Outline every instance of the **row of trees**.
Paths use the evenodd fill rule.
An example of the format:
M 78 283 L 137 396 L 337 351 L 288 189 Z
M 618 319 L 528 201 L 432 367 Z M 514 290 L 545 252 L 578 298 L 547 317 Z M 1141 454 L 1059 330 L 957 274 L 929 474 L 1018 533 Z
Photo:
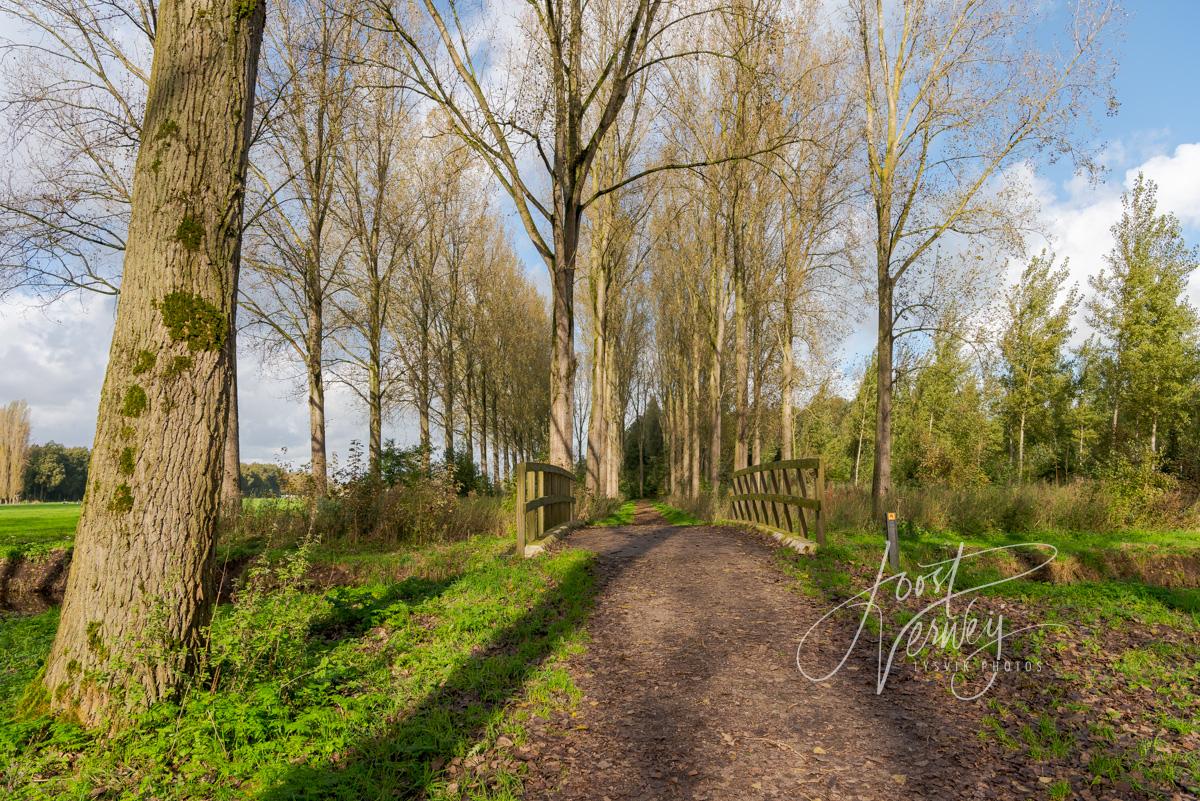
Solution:
M 85 502 L 58 634 L 44 675 L 50 703 L 87 721 L 170 695 L 203 649 L 219 484 L 237 494 L 236 343 L 248 336 L 300 364 L 310 413 L 313 496 L 326 491 L 324 392 L 330 379 L 347 383 L 367 409 L 371 470 L 379 471 L 382 421 L 399 404 L 416 409 L 425 454 L 436 423 L 451 454 L 462 445 L 495 473 L 515 457 L 544 453 L 556 464 L 574 464 L 573 439 L 585 440 L 587 484 L 596 494 L 614 494 L 627 415 L 661 399 L 670 487 L 697 493 L 722 481 L 724 438 L 732 436 L 735 466 L 769 451 L 768 417 L 779 420 L 781 451 L 796 443 L 794 399 L 818 369 L 866 253 L 879 326 L 875 388 L 873 481 L 880 504 L 890 491 L 898 340 L 938 334 L 970 311 L 945 300 L 995 264 L 985 256 L 1018 249 L 1024 209 L 1010 167 L 1046 152 L 1086 164 L 1077 121 L 1109 81 L 1102 37 L 1112 9 L 1079 3 L 1066 40 L 1047 48 L 1042 14 L 998 0 L 854 1 L 821 25 L 817 7 L 750 0 L 719 7 L 654 0 L 557 1 L 520 7 L 513 26 L 495 26 L 483 7 L 367 0 L 342 8 L 312 0 L 276 3 L 264 44 L 265 2 L 23 0 L 4 8 L 63 47 L 34 47 L 13 80 L 31 155 L 33 183 L 6 193 L 3 253 L 9 284 L 54 294 L 81 287 L 121 294 Z M 550 313 L 522 274 L 484 189 L 497 186 L 550 275 Z M 584 269 L 587 382 L 577 379 L 575 271 Z M 151 631 L 163 642 L 152 660 L 108 659 Z M 575 403 L 576 383 L 587 383 L 588 403 Z
M 401 410 L 416 411 L 422 451 L 469 450 L 496 479 L 516 460 L 546 449 L 548 329 L 544 305 L 522 270 L 489 193 L 484 167 L 451 131 L 453 123 L 404 85 L 402 52 L 394 34 L 381 32 L 366 9 L 340 10 L 321 0 L 294 0 L 274 8 L 257 85 L 257 123 L 251 130 L 244 250 L 229 338 L 233 352 L 240 336 L 273 362 L 297 365 L 309 412 L 311 491 L 320 496 L 329 488 L 325 395 L 332 382 L 347 387 L 362 404 L 371 472 L 378 475 L 384 422 Z M 132 198 L 133 160 L 144 137 L 144 111 L 156 30 L 153 8 L 135 1 L 119 6 L 131 28 L 81 2 L 0 4 L 9 16 L 53 39 L 55 48 L 11 44 L 29 57 L 8 61 L 7 87 L 14 131 L 29 148 L 0 198 L 0 247 L 6 255 L 0 289 L 40 292 L 49 301 L 77 288 L 118 294 Z M 226 506 L 237 509 L 239 453 L 235 380 L 225 467 Z M 151 135 L 169 142 L 172 127 Z
M 379 31 L 370 18 L 340 10 L 320 0 L 304 0 L 280 5 L 268 36 L 260 90 L 272 105 L 252 154 L 251 198 L 259 212 L 247 230 L 242 291 L 245 329 L 262 347 L 288 356 L 303 369 L 310 417 L 312 489 L 317 496 L 327 492 L 325 390 L 331 380 L 348 388 L 366 411 L 369 470 L 379 476 L 384 421 L 404 407 L 417 413 L 420 447 L 426 458 L 435 450 L 471 452 L 496 479 L 518 459 L 545 449 L 546 435 L 548 321 L 542 301 L 521 268 L 495 205 L 489 202 L 485 173 L 460 140 L 447 133 L 444 112 L 417 103 L 418 93 L 398 86 L 402 55 L 394 35 Z M 433 443 L 433 426 L 441 431 L 441 443 Z
M 821 28 L 797 23 L 777 2 L 742 2 L 711 18 L 702 46 L 734 57 L 671 69 L 679 117 L 662 149 L 699 158 L 729 140 L 757 156 L 732 160 L 714 169 L 665 176 L 647 226 L 654 240 L 653 275 L 659 388 L 668 461 L 667 489 L 692 495 L 719 488 L 724 472 L 762 459 L 765 453 L 793 456 L 798 438 L 795 398 L 828 382 L 832 352 L 863 299 L 873 304 L 878 319 L 869 416 L 858 416 L 855 463 L 872 472 L 874 502 L 881 507 L 892 490 L 897 393 L 921 354 L 934 353 L 947 338 L 962 338 L 984 309 L 1008 258 L 1021 256 L 1035 212 L 1021 179 L 1021 163 L 1048 152 L 1091 168 L 1085 141 L 1089 108 L 1109 87 L 1113 60 L 1101 45 L 1115 14 L 1109 4 L 1077 4 L 1065 38 L 1046 47 L 1047 18 L 1005 4 L 851 2 L 841 24 Z
M 1154 183 L 1139 175 L 1123 197 L 1123 214 L 1112 229 L 1113 247 L 1083 288 L 1071 283 L 1068 265 L 1045 251 L 1031 258 L 1018 277 L 983 313 L 969 320 L 954 317 L 954 307 L 945 308 L 927 348 L 903 350 L 898 360 L 894 390 L 894 474 L 899 483 L 964 485 L 1035 480 L 1061 481 L 1076 476 L 1125 476 L 1132 467 L 1141 477 L 1157 471 L 1195 482 L 1200 473 L 1200 318 L 1187 300 L 1187 282 L 1200 264 L 1200 254 L 1185 243 L 1177 217 L 1158 209 Z M 877 360 L 873 356 L 850 368 L 809 358 L 808 400 L 794 416 L 786 411 L 784 354 L 768 354 L 750 406 L 750 460 L 785 458 L 787 453 L 822 454 L 831 478 L 862 486 L 872 473 L 876 432 L 871 422 L 877 407 Z M 650 469 L 653 490 L 692 493 L 691 483 L 672 483 L 680 468 L 671 462 L 670 426 L 655 404 L 647 415 L 633 421 L 627 436 L 631 444 L 646 428 L 653 442 L 661 429 L 667 443 L 644 460 L 626 459 L 625 486 L 636 492 L 638 472 Z M 738 437 L 726 430 L 720 444 L 721 478 L 738 463 Z M 736 422 L 736 410 L 727 401 L 720 410 L 725 428 Z M 839 390 L 843 377 L 851 379 L 849 399 Z
M 44 444 L 31 446 L 28 450 L 24 470 L 24 479 L 21 499 L 27 501 L 65 501 L 76 502 L 83 499 L 87 486 L 88 466 L 91 454 L 87 447 L 68 447 L 51 441 Z
M 328 374 L 353 383 L 368 408 L 372 469 L 378 470 L 381 422 L 388 405 L 408 401 L 425 421 L 437 412 L 449 452 L 457 434 L 493 468 L 546 448 L 555 462 L 570 463 L 574 270 L 583 210 L 618 186 L 587 187 L 593 162 L 656 42 L 670 27 L 658 0 L 526 10 L 535 46 L 524 71 L 512 70 L 504 87 L 477 71 L 473 35 L 455 8 L 365 2 L 344 10 L 304 0 L 279 4 L 264 47 L 265 2 L 35 2 L 6 4 L 5 10 L 58 45 L 31 44 L 13 79 L 13 108 L 30 162 L 0 204 L 6 284 L 55 296 L 76 287 L 119 294 L 117 318 L 100 408 L 89 480 L 57 636 L 43 676 L 49 704 L 89 722 L 169 696 L 201 654 L 212 597 L 210 577 L 220 484 L 228 502 L 236 495 L 236 343 L 245 328 L 302 364 L 310 409 L 313 496 L 325 491 L 324 389 Z M 505 189 L 551 274 L 553 320 L 519 269 L 463 149 Z M 152 660 L 131 656 L 147 635 L 156 639 Z

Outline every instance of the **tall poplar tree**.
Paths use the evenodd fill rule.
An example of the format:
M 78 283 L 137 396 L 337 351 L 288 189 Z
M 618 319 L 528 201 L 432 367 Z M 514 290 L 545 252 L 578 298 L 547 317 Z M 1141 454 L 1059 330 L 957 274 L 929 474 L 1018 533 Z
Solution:
M 1062 302 L 1057 303 L 1069 275 L 1066 264 L 1056 268 L 1053 255 L 1043 253 L 1031 260 L 1007 295 L 999 347 L 1003 361 L 1004 408 L 1015 454 L 1017 480 L 1024 480 L 1027 430 L 1032 426 L 1042 433 L 1051 421 L 1054 401 L 1062 401 L 1073 377 L 1064 358 L 1064 349 L 1073 331 L 1070 324 L 1071 316 L 1079 301 L 1076 288 L 1067 289 Z
M 158 8 L 156 44 L 140 147 L 134 172 L 132 208 L 115 329 L 101 398 L 90 473 L 58 630 L 43 676 L 50 707 L 91 724 L 170 695 L 179 686 L 202 647 L 213 596 L 211 574 L 231 374 L 227 339 L 234 305 L 250 122 L 266 7 L 258 0 L 164 0 Z
M 1107 381 L 1111 415 L 1110 432 L 1114 449 L 1126 444 L 1142 446 L 1153 456 L 1158 453 L 1160 433 L 1164 426 L 1179 422 L 1188 412 L 1187 401 L 1196 372 L 1197 314 L 1184 297 L 1189 279 L 1197 267 L 1199 251 L 1186 245 L 1178 218 L 1172 213 L 1158 214 L 1155 183 L 1139 174 L 1132 188 L 1123 195 L 1123 215 L 1112 228 L 1114 246 L 1106 258 L 1107 267 L 1089 281 L 1096 294 L 1089 304 L 1090 321 L 1102 338 L 1107 358 Z
M 922 268 L 932 269 L 932 286 L 948 285 L 937 259 L 942 239 L 962 235 L 991 243 L 993 250 L 1019 248 L 1023 206 L 993 182 L 1007 166 L 1048 151 L 1073 155 L 1082 166 L 1089 162 L 1077 143 L 1091 101 L 1111 80 L 1111 63 L 1100 44 L 1115 11 L 1112 2 L 1076 2 L 1071 26 L 1060 42 L 1047 46 L 1045 11 L 1001 0 L 855 0 L 850 4 L 856 55 L 851 87 L 861 104 L 861 136 L 871 205 L 877 315 L 877 402 L 873 494 L 875 513 L 881 513 L 892 491 L 893 394 L 896 339 L 906 331 L 930 331 L 921 316 L 937 317 L 936 303 L 909 297 Z

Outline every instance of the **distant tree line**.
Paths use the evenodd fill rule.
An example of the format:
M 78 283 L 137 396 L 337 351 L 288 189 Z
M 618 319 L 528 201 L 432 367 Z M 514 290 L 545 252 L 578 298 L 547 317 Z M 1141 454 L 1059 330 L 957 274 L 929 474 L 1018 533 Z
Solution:
M 29 448 L 23 472 L 23 483 L 22 500 L 29 501 L 62 502 L 77 502 L 82 500 L 87 486 L 88 466 L 91 453 L 87 447 L 67 447 L 53 441 L 40 445 L 34 445 Z

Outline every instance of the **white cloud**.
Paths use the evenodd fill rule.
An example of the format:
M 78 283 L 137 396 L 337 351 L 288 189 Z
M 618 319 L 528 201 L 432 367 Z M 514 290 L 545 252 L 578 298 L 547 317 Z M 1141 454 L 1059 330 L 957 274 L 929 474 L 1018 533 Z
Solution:
M 46 307 L 21 296 L 8 297 L 0 305 L 0 404 L 23 398 L 31 405 L 32 439 L 36 442 L 54 440 L 67 445 L 91 445 L 93 438 L 100 391 L 103 382 L 115 316 L 115 299 L 87 293 Z M 287 461 L 298 466 L 309 460 L 307 404 L 294 379 L 295 369 L 285 365 L 264 365 L 249 348 L 239 358 L 242 461 Z M 346 388 L 331 384 L 326 393 L 327 451 L 344 462 L 351 440 L 366 440 L 366 422 L 362 407 Z M 416 441 L 415 425 L 404 416 L 385 424 L 384 437 L 393 437 L 403 446 Z
M 90 444 L 93 437 L 100 390 L 107 362 L 115 304 L 114 299 L 97 295 L 90 295 L 76 299 L 66 300 L 47 308 L 25 298 L 9 298 L 0 307 L 0 403 L 24 398 L 31 406 L 32 438 L 39 443 L 52 439 L 67 445 Z
M 1121 218 L 1121 193 L 1132 187 L 1140 171 L 1158 184 L 1158 209 L 1160 213 L 1173 212 L 1179 217 L 1189 242 L 1196 243 L 1200 230 L 1200 143 L 1179 144 L 1172 153 L 1158 153 L 1123 171 L 1120 180 L 1109 180 L 1093 187 L 1078 177 L 1063 185 L 1064 196 L 1056 198 L 1051 187 L 1043 182 L 1039 188 L 1042 199 L 1042 214 L 1050 240 L 1048 245 L 1060 259 L 1069 257 L 1071 278 L 1078 283 L 1086 297 L 1090 293 L 1087 279 L 1104 268 L 1104 259 L 1112 246 L 1111 226 Z M 1189 286 L 1189 297 L 1193 305 L 1200 306 L 1200 275 L 1193 274 Z M 1075 322 L 1079 339 L 1085 336 L 1088 329 L 1082 313 Z
M 1125 178 L 1126 187 L 1132 186 L 1139 169 L 1159 185 L 1158 199 L 1160 210 L 1174 212 L 1185 226 L 1195 228 L 1200 226 L 1200 143 L 1178 145 L 1173 155 L 1159 155 L 1149 159 L 1139 168 L 1127 172 Z

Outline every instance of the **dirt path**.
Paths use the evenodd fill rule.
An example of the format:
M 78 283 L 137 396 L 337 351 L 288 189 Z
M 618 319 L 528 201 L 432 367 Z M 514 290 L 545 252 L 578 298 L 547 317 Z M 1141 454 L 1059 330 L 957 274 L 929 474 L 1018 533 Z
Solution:
M 813 685 L 794 665 L 796 642 L 829 605 L 791 590 L 792 581 L 773 563 L 773 547 L 764 537 L 716 527 L 671 527 L 648 505 L 640 507 L 633 526 L 580 530 L 568 542 L 598 553 L 598 594 L 587 652 L 572 661 L 571 671 L 584 696 L 577 716 L 535 726 L 528 756 L 532 770 L 525 789 L 527 799 L 841 799 L 1046 797 L 1033 766 L 1012 766 L 977 738 L 979 709 L 968 714 L 947 690 L 904 669 L 894 673 L 883 696 L 874 695 L 875 661 L 863 648 L 829 681 Z M 836 664 L 852 632 L 835 633 L 819 646 Z

